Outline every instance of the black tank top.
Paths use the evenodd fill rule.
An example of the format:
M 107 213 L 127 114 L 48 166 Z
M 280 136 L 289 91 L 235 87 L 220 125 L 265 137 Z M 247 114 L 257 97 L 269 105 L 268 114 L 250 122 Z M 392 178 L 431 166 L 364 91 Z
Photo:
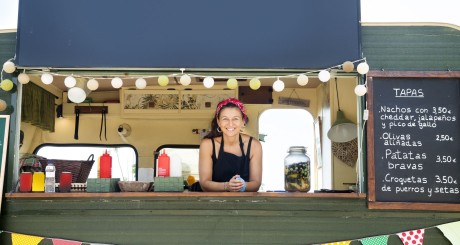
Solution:
M 238 174 L 242 178 L 246 181 L 249 181 L 249 159 L 252 140 L 253 136 L 249 138 L 247 153 L 244 153 L 244 144 L 241 135 L 239 136 L 240 148 L 243 156 L 238 156 L 224 151 L 224 140 L 222 136 L 219 152 L 219 158 L 216 157 L 215 144 L 214 139 L 212 139 L 213 151 L 212 157 L 213 167 L 212 181 L 219 182 L 225 182 L 230 180 L 233 176 Z

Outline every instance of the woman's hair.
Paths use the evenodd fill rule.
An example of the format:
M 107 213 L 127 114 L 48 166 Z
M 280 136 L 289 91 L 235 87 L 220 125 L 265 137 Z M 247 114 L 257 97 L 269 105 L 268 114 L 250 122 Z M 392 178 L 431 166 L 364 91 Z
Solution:
M 230 98 L 225 100 L 224 100 L 219 103 L 216 109 L 216 112 L 211 122 L 211 128 L 210 132 L 203 138 L 211 138 L 218 137 L 222 136 L 222 132 L 217 131 L 219 126 L 218 125 L 218 119 L 222 110 L 222 109 L 229 108 L 238 108 L 240 111 L 242 115 L 243 120 L 245 124 L 248 122 L 248 118 L 246 114 L 246 111 L 242 102 L 234 98 Z

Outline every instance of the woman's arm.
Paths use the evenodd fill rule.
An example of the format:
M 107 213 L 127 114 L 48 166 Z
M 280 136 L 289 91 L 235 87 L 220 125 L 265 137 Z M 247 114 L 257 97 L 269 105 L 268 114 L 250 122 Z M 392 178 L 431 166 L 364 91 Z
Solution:
M 262 178 L 262 146 L 260 142 L 254 138 L 253 139 L 251 146 L 251 153 L 249 165 L 250 171 L 249 182 L 246 182 L 246 191 L 249 192 L 257 192 L 259 189 L 261 184 Z
M 227 184 L 229 183 L 216 182 L 212 181 L 212 169 L 213 165 L 212 160 L 212 144 L 211 139 L 203 139 L 200 145 L 199 158 L 199 179 L 201 187 L 204 191 L 228 191 L 224 188 L 228 189 Z

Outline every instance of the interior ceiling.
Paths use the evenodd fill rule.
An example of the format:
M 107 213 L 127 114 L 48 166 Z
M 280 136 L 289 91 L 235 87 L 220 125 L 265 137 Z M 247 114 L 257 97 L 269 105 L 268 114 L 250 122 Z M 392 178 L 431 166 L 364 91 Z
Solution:
M 99 79 L 98 77 L 99 86 L 97 91 L 114 91 L 119 90 L 112 87 L 111 82 L 111 78 L 105 78 Z M 64 83 L 65 76 L 54 76 L 52 84 L 46 86 L 54 86 L 63 92 L 67 92 L 69 88 L 66 87 Z M 296 78 L 286 77 L 279 77 L 285 84 L 285 88 L 296 88 L 300 87 L 297 83 Z M 316 77 L 309 77 L 309 81 L 307 85 L 306 85 L 301 88 L 316 88 L 322 82 Z M 123 81 L 123 87 L 135 87 L 135 82 L 136 78 L 126 78 L 120 77 Z M 272 86 L 277 77 L 271 78 L 260 78 L 261 86 Z M 144 78 L 147 82 L 147 86 L 157 86 L 157 76 L 152 78 Z M 202 84 L 203 78 L 192 77 L 191 85 L 198 85 Z M 214 78 L 215 84 L 226 85 L 227 79 L 219 78 Z M 239 86 L 249 86 L 249 79 L 238 79 Z M 41 83 L 40 75 L 30 75 L 30 79 L 36 83 Z M 176 78 L 170 77 L 169 84 L 179 85 L 179 77 Z

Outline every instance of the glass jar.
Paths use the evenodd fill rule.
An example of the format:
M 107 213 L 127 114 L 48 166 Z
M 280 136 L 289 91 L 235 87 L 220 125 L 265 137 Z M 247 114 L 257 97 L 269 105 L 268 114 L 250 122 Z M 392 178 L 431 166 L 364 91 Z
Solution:
M 302 146 L 290 146 L 288 153 L 284 160 L 285 172 L 285 190 L 289 192 L 308 192 L 310 189 L 310 158 L 306 154 L 306 147 Z

